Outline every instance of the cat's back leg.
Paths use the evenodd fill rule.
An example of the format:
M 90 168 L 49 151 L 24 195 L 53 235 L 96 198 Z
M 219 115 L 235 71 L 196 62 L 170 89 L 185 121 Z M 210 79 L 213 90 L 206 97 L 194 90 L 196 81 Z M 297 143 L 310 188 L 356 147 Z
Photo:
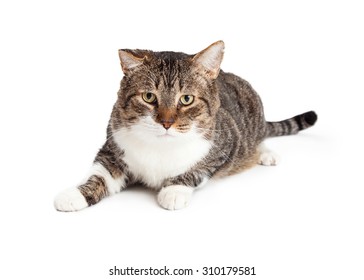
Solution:
M 279 156 L 275 153 L 269 149 L 268 149 L 264 143 L 260 143 L 258 147 L 258 151 L 259 155 L 258 160 L 258 164 L 266 166 L 274 166 L 278 164 L 280 160 Z

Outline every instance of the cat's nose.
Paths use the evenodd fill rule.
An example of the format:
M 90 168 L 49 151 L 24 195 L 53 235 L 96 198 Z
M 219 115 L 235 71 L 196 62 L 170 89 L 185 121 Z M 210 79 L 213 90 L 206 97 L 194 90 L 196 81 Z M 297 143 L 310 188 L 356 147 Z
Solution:
M 161 119 L 160 121 L 163 127 L 167 130 L 172 126 L 174 122 L 175 122 L 173 118 L 168 118 L 170 119 Z
M 159 108 L 158 114 L 157 117 L 157 121 L 167 130 L 175 123 L 176 117 L 176 112 L 174 109 L 166 108 Z

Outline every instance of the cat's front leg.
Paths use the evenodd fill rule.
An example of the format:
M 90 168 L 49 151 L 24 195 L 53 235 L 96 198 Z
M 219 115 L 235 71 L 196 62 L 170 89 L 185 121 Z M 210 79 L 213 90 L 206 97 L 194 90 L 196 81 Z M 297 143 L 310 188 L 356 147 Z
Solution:
M 99 152 L 96 157 L 95 161 L 86 179 L 79 185 L 66 190 L 57 195 L 54 202 L 54 205 L 57 210 L 66 212 L 77 211 L 97 203 L 102 199 L 107 196 L 120 192 L 126 185 L 127 178 L 123 171 L 125 170 L 125 166 L 121 159 L 121 154 L 111 143 L 107 142 Z
M 164 208 L 170 210 L 176 210 L 184 208 L 188 206 L 190 202 L 193 192 L 197 187 L 201 187 L 203 185 L 208 181 L 207 176 L 201 176 L 197 175 L 185 174 L 185 175 L 178 177 L 168 181 L 167 185 L 160 190 L 158 194 L 158 203 Z
M 76 187 L 73 187 L 62 192 L 56 196 L 54 203 L 55 208 L 60 211 L 67 212 L 73 211 L 77 211 L 97 203 L 102 199 L 107 196 L 120 192 L 125 185 L 125 176 L 121 176 L 123 175 L 113 177 L 111 172 L 107 169 L 99 162 L 95 162 L 90 170 L 90 174 L 85 181 L 85 182 Z
M 164 208 L 170 210 L 176 210 L 184 208 L 188 206 L 189 205 L 194 188 L 189 186 L 179 185 L 171 185 L 169 186 L 163 187 L 158 194 L 158 203 Z

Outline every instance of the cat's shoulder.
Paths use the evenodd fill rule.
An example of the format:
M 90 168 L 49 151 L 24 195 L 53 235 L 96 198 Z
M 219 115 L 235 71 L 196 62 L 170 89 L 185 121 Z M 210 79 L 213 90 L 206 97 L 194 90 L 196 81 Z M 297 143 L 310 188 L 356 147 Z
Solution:
M 240 86 L 251 87 L 250 83 L 246 80 L 235 74 L 230 72 L 225 72 L 222 70 L 221 69 L 219 75 L 217 79 L 217 83 L 220 85 L 228 84 L 231 85 Z
M 237 95 L 253 94 L 254 96 L 257 95 L 250 83 L 248 81 L 233 73 L 227 72 L 225 72 L 221 70 L 217 79 L 216 80 L 217 87 L 220 95 L 229 94 L 232 92 L 235 92 L 239 94 Z

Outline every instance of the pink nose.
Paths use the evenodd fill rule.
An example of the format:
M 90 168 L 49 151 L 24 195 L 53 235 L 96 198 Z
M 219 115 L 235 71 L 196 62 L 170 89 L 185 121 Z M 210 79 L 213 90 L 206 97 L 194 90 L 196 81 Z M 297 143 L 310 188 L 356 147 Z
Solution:
M 174 119 L 172 118 L 170 118 L 166 120 L 165 119 L 161 119 L 161 121 L 160 121 L 163 127 L 167 130 L 173 125 L 174 121 Z

